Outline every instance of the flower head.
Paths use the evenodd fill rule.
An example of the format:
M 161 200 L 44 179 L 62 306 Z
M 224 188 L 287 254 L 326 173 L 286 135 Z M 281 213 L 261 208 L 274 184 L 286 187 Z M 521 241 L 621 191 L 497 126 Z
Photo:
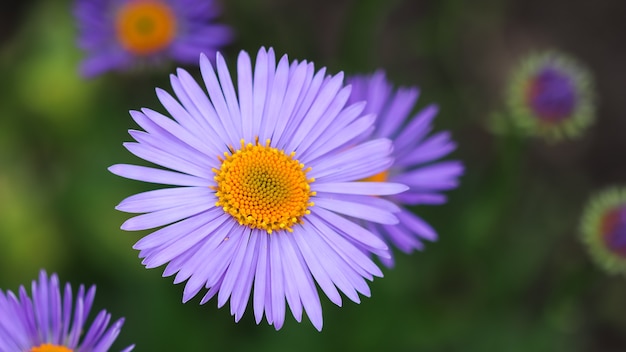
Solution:
M 81 284 L 74 300 L 71 285 L 67 282 L 62 294 L 57 274 L 53 274 L 48 278 L 46 272 L 42 270 L 39 276 L 39 281 L 32 281 L 32 298 L 28 296 L 25 287 L 21 286 L 17 295 L 10 291 L 4 292 L 0 289 L 0 351 L 51 352 L 108 351 L 120 332 L 125 319 L 119 319 L 108 328 L 111 315 L 104 310 L 100 312 L 87 330 L 85 325 L 95 296 L 95 286 L 90 287 L 85 293 L 85 287 Z M 131 351 L 135 345 L 124 348 L 124 352 Z
M 370 292 L 366 281 L 382 275 L 381 271 L 361 249 L 383 256 L 389 255 L 387 245 L 373 234 L 340 214 L 355 218 L 390 224 L 398 222 L 393 204 L 371 195 L 393 194 L 406 190 L 406 186 L 393 183 L 364 183 L 357 180 L 387 169 L 391 164 L 392 141 L 380 139 L 360 144 L 353 143 L 358 136 L 372 126 L 375 116 L 362 114 L 365 103 L 346 105 L 351 89 L 343 86 L 343 74 L 327 75 L 325 69 L 316 71 L 312 62 L 290 62 L 285 54 L 276 64 L 274 51 L 261 48 L 253 68 L 249 55 L 242 51 L 238 56 L 236 89 L 227 65 L 218 52 L 215 68 L 205 55 L 201 55 L 200 68 L 208 96 L 188 72 L 181 69 L 169 78 L 177 99 L 159 88 L 156 95 L 174 120 L 149 109 L 131 112 L 132 117 L 146 131 L 129 131 L 137 143 L 126 143 L 125 147 L 136 156 L 171 170 L 131 165 L 113 165 L 110 171 L 126 178 L 175 186 L 134 195 L 122 201 L 116 209 L 141 214 L 128 220 L 121 227 L 125 230 L 142 230 L 162 227 L 135 243 L 145 266 L 151 268 L 167 264 L 163 276 L 175 275 L 175 284 L 187 280 L 182 301 L 187 301 L 206 288 L 201 304 L 216 296 L 220 308 L 230 299 L 230 310 L 237 322 L 243 314 L 252 291 L 253 308 L 257 324 L 264 317 L 279 330 L 283 326 L 287 302 L 297 322 L 301 320 L 303 308 L 317 330 L 322 328 L 321 305 L 315 283 L 337 306 L 342 304 L 337 288 L 353 301 L 359 302 L 359 293 L 369 296 Z
M 597 264 L 608 272 L 613 274 L 618 273 L 626 274 L 626 189 L 611 188 L 599 193 L 590 200 L 583 214 L 581 225 L 582 240 L 586 244 L 593 259 Z
M 416 249 L 421 250 L 423 246 L 422 240 L 437 240 L 437 234 L 431 226 L 409 210 L 406 206 L 425 205 L 438 205 L 446 202 L 446 196 L 441 192 L 458 187 L 458 178 L 463 172 L 463 167 L 460 161 L 439 161 L 457 147 L 451 139 L 450 133 L 446 131 L 431 134 L 433 121 L 438 111 L 436 105 L 430 105 L 411 116 L 418 97 L 418 88 L 394 88 L 387 80 L 384 72 L 380 71 L 370 75 L 359 75 L 348 77 L 347 81 L 352 85 L 352 93 L 349 101 L 367 100 L 365 112 L 377 114 L 377 118 L 370 138 L 388 138 L 394 140 L 394 163 L 382 172 L 364 179 L 368 181 L 387 181 L 405 184 L 410 187 L 409 191 L 399 194 L 382 197 L 399 206 L 399 224 L 386 224 L 368 223 L 369 229 L 381 238 L 404 252 L 409 253 Z M 389 267 L 393 266 L 393 257 L 381 257 L 382 262 Z
M 212 56 L 222 46 L 229 43 L 233 36 L 231 29 L 224 25 L 213 22 L 220 13 L 220 9 L 215 0 L 76 0 L 75 13 L 78 23 L 79 35 L 78 44 L 88 54 L 81 67 L 81 73 L 88 78 L 113 70 L 126 70 L 142 63 L 152 63 L 169 59 L 185 64 L 196 63 L 201 52 Z
M 594 120 L 594 108 L 590 74 L 582 66 L 572 59 L 562 54 L 553 52 L 534 54 L 525 59 L 513 73 L 508 90 L 508 108 L 514 124 L 525 133 L 544 137 L 553 140 L 565 137 L 574 137 L 581 133 Z

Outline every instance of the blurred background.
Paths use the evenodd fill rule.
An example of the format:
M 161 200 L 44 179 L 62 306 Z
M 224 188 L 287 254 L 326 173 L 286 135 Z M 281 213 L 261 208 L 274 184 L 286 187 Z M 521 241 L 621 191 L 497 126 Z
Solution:
M 288 315 L 284 329 L 277 332 L 264 321 L 257 327 L 250 307 L 240 323 L 235 324 L 227 309 L 217 309 L 215 299 L 200 307 L 200 298 L 181 304 L 183 285 L 172 285 L 172 278 L 161 278 L 162 268 L 145 270 L 131 246 L 148 232 L 123 232 L 118 228 L 128 215 L 113 209 L 125 196 L 158 187 L 116 177 L 106 170 L 111 164 L 139 162 L 120 145 L 130 139 L 126 131 L 136 127 L 127 110 L 149 107 L 162 111 L 153 87 L 169 89 L 168 76 L 174 65 L 128 74 L 107 74 L 87 81 L 76 73 L 83 54 L 75 47 L 76 29 L 71 12 L 72 2 L 24 0 L 0 4 L 0 289 L 16 291 L 21 284 L 29 285 L 41 268 L 58 273 L 62 282 L 97 284 L 95 310 L 106 309 L 115 317 L 127 317 L 114 351 L 136 342 L 136 351 L 283 351 L 606 351 L 626 351 L 626 278 L 607 275 L 593 264 L 579 239 L 579 216 L 590 195 L 609 186 L 626 184 L 626 107 L 624 96 L 626 89 L 626 2 L 619 0 L 590 1 L 574 0 L 432 0 L 428 1 L 374 0 L 233 0 L 223 1 L 224 13 L 220 21 L 235 27 L 236 41 L 223 50 L 231 64 L 241 48 L 255 54 L 260 46 L 273 46 L 278 54 L 288 53 L 291 59 L 308 59 L 332 72 L 368 73 L 382 67 L 395 84 L 420 86 L 419 108 L 435 101 L 441 108 L 434 127 L 451 131 L 459 146 L 451 158 L 463 160 L 467 168 L 459 189 L 450 192 L 446 206 L 418 207 L 414 210 L 437 229 L 440 239 L 414 255 L 397 254 L 397 267 L 371 283 L 372 296 L 358 305 L 345 300 L 341 309 L 323 298 L 324 328 L 319 334 L 306 319 L 299 325 Z M 564 51 L 588 66 L 596 81 L 597 122 L 578 139 L 557 143 L 492 134 L 487 127 L 490 115 L 502 108 L 507 75 L 525 54 L 546 48 Z M 188 68 L 198 78 L 197 66 Z

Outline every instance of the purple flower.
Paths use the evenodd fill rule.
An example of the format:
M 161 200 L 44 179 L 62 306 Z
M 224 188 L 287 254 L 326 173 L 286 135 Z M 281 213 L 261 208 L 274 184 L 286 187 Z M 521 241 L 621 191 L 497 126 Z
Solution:
M 508 113 L 515 128 L 526 134 L 544 137 L 552 141 L 564 138 L 576 137 L 589 126 L 595 117 L 591 75 L 581 64 L 566 55 L 556 52 L 551 51 L 543 53 L 528 55 L 513 72 L 509 83 L 507 96 Z
M 546 66 L 541 69 L 533 76 L 528 79 L 526 94 L 526 102 L 532 111 L 536 114 L 538 118 L 548 123 L 555 123 L 571 116 L 574 110 L 576 104 L 577 96 L 573 80 L 565 73 L 554 67 Z
M 74 301 L 71 285 L 67 282 L 62 295 L 57 275 L 53 274 L 48 278 L 46 272 L 42 270 L 39 277 L 39 281 L 32 281 L 32 298 L 28 296 L 25 287 L 21 286 L 17 295 L 10 291 L 4 292 L 0 289 L 0 351 L 51 352 L 108 351 L 120 332 L 125 319 L 119 319 L 108 328 L 111 316 L 106 310 L 101 310 L 87 330 L 85 325 L 95 296 L 95 286 L 91 286 L 85 293 L 85 287 L 81 284 Z M 122 350 L 125 352 L 133 350 L 134 344 Z
M 163 276 L 175 275 L 174 283 L 186 282 L 183 297 L 184 303 L 206 288 L 201 304 L 216 296 L 220 308 L 230 299 L 230 311 L 237 322 L 242 317 L 251 294 L 257 324 L 265 317 L 277 330 L 283 326 L 287 302 L 295 320 L 300 321 L 304 310 L 315 327 L 322 329 L 322 313 L 316 283 L 333 303 L 342 305 L 341 291 L 354 302 L 360 302 L 359 293 L 370 296 L 367 281 L 383 273 L 361 249 L 388 257 L 388 248 L 377 236 L 341 215 L 388 224 L 398 223 L 393 204 L 372 196 L 393 194 L 407 190 L 406 186 L 394 183 L 365 183 L 358 180 L 390 168 L 392 144 L 389 139 L 376 139 L 359 145 L 353 141 L 372 126 L 376 116 L 362 114 L 365 103 L 347 104 L 351 88 L 343 86 L 343 74 L 327 75 L 325 68 L 316 71 L 312 62 L 289 61 L 285 54 L 276 64 L 274 51 L 261 48 L 253 68 L 249 55 L 242 51 L 237 60 L 237 81 L 233 82 L 224 58 L 218 53 L 215 66 L 202 54 L 199 67 L 209 96 L 185 70 L 180 69 L 170 79 L 176 98 L 157 88 L 157 97 L 174 120 L 152 110 L 131 111 L 131 116 L 145 131 L 129 131 L 137 143 L 126 143 L 125 147 L 136 156 L 171 170 L 131 165 L 113 165 L 109 171 L 126 178 L 175 186 L 134 195 L 121 202 L 116 209 L 132 213 L 144 213 L 126 221 L 121 228 L 130 231 L 160 228 L 136 243 L 145 267 L 152 268 L 167 264 Z
M 582 216 L 581 225 L 582 240 L 586 245 L 592 257 L 596 264 L 611 274 L 621 273 L 626 275 L 626 189 L 614 187 L 605 190 L 593 196 L 586 207 Z
M 77 0 L 74 13 L 77 19 L 79 32 L 78 45 L 85 51 L 87 56 L 81 66 L 81 74 L 86 77 L 93 77 L 112 70 L 126 70 L 141 64 L 152 64 L 169 59 L 185 64 L 197 64 L 200 52 L 213 56 L 220 47 L 231 42 L 233 35 L 232 30 L 227 26 L 213 22 L 221 11 L 215 0 Z
M 430 225 L 409 210 L 406 206 L 427 205 L 438 205 L 446 202 L 446 196 L 441 192 L 456 188 L 458 184 L 458 177 L 462 175 L 464 168 L 460 161 L 439 161 L 456 148 L 456 144 L 451 140 L 450 133 L 446 131 L 431 134 L 433 121 L 438 111 L 436 105 L 430 105 L 411 116 L 418 97 L 418 88 L 399 88 L 395 90 L 387 80 L 384 72 L 380 71 L 370 75 L 358 75 L 346 78 L 353 88 L 349 102 L 367 100 L 365 112 L 378 115 L 370 138 L 391 138 L 394 143 L 393 155 L 395 162 L 382 172 L 366 178 L 365 181 L 387 181 L 405 184 L 410 187 L 409 191 L 399 194 L 382 197 L 399 207 L 399 211 L 396 215 L 400 220 L 399 224 L 384 224 L 368 223 L 369 229 L 381 238 L 406 253 L 423 249 L 423 240 L 433 241 L 437 239 L 437 233 Z M 393 257 L 380 257 L 381 261 L 390 268 L 394 265 Z

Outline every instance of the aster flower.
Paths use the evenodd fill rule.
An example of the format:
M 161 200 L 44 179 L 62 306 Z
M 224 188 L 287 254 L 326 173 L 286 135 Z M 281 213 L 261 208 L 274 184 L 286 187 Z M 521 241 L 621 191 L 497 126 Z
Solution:
M 590 125 L 594 118 L 594 108 L 591 76 L 584 67 L 573 59 L 561 53 L 551 51 L 544 53 L 529 55 L 514 72 L 509 83 L 507 102 L 513 125 L 524 133 L 530 135 L 540 136 L 552 141 L 564 138 L 576 137 Z
M 230 311 L 237 322 L 242 317 L 253 288 L 252 303 L 257 325 L 264 317 L 279 330 L 284 325 L 285 299 L 295 319 L 301 321 L 303 308 L 318 331 L 322 329 L 322 313 L 316 283 L 333 303 L 342 305 L 341 291 L 354 302 L 360 302 L 359 294 L 370 296 L 367 281 L 383 273 L 360 248 L 382 256 L 388 255 L 388 247 L 375 235 L 339 214 L 381 223 L 397 223 L 392 204 L 373 195 L 393 194 L 406 190 L 406 186 L 394 183 L 358 182 L 363 177 L 386 170 L 391 164 L 392 142 L 386 138 L 358 144 L 352 142 L 372 125 L 376 116 L 361 114 L 365 102 L 346 106 L 351 88 L 343 86 L 343 74 L 327 75 L 324 67 L 317 72 L 311 62 L 290 62 L 285 54 L 276 64 L 274 51 L 261 48 L 253 68 L 248 54 L 242 50 L 237 61 L 237 90 L 222 56 L 218 52 L 215 68 L 205 55 L 201 55 L 200 68 L 208 96 L 187 71 L 180 69 L 169 78 L 177 99 L 157 88 L 157 96 L 174 120 L 149 109 L 131 112 L 132 117 L 145 131 L 129 131 L 137 143 L 126 143 L 125 147 L 136 156 L 171 170 L 131 165 L 113 165 L 109 171 L 126 178 L 176 186 L 130 196 L 117 206 L 118 210 L 142 214 L 127 220 L 121 228 L 130 231 L 160 228 L 134 244 L 147 269 L 167 264 L 163 276 L 175 275 L 174 283 L 187 281 L 182 295 L 185 303 L 205 288 L 209 290 L 201 300 L 201 305 L 216 295 L 219 308 L 230 299 Z
M 42 270 L 39 276 L 39 281 L 32 281 L 32 298 L 28 296 L 25 287 L 21 286 L 17 295 L 10 291 L 4 292 L 0 289 L 0 351 L 12 352 L 16 351 L 33 352 L 59 352 L 108 351 L 120 332 L 125 319 L 119 319 L 109 327 L 111 315 L 105 310 L 101 310 L 87 330 L 85 325 L 95 296 L 95 286 L 91 286 L 85 293 L 85 287 L 81 284 L 74 301 L 71 285 L 67 282 L 62 294 L 57 274 L 53 274 L 48 278 L 46 272 Z M 131 351 L 135 346 L 124 348 L 124 352 Z
M 400 220 L 399 224 L 368 223 L 368 228 L 386 242 L 391 244 L 406 253 L 423 249 L 423 240 L 433 241 L 437 239 L 437 232 L 420 217 L 412 213 L 407 207 L 419 205 L 437 205 L 445 203 L 448 198 L 441 192 L 458 187 L 458 178 L 463 172 L 463 167 L 460 161 L 443 161 L 439 160 L 455 150 L 456 145 L 451 139 L 450 133 L 446 131 L 430 134 L 433 128 L 432 123 L 438 112 L 437 106 L 432 104 L 412 115 L 419 93 L 416 87 L 394 89 L 382 70 L 370 75 L 357 75 L 348 77 L 346 81 L 352 85 L 352 93 L 348 102 L 367 100 L 365 112 L 378 115 L 370 138 L 388 138 L 393 140 L 395 148 L 392 155 L 395 159 L 394 163 L 381 172 L 365 179 L 367 181 L 387 181 L 405 184 L 411 188 L 407 192 L 383 197 L 399 207 L 399 211 L 396 215 Z M 379 258 L 388 268 L 394 265 L 393 256 Z
M 612 274 L 620 273 L 626 275 L 626 189 L 622 188 L 610 188 L 592 197 L 583 213 L 581 224 L 582 241 L 587 247 L 594 261 L 603 269 Z
M 213 22 L 220 13 L 220 8 L 215 0 L 76 0 L 74 11 L 79 30 L 78 45 L 85 51 L 87 56 L 80 68 L 82 76 L 91 77 L 113 70 L 127 70 L 139 64 L 152 64 L 170 59 L 183 64 L 197 64 L 200 52 L 213 56 L 218 49 L 232 40 L 232 30 L 227 26 Z

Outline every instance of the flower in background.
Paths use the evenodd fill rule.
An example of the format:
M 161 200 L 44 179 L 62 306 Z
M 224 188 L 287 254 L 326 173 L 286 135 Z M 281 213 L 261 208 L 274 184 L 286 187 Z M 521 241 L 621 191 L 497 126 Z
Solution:
M 87 56 L 81 66 L 81 74 L 88 78 L 113 70 L 127 70 L 139 64 L 152 64 L 169 59 L 185 64 L 197 64 L 201 52 L 211 56 L 222 46 L 231 42 L 233 35 L 232 31 L 228 26 L 213 22 L 221 12 L 216 0 L 77 0 L 74 11 L 77 19 L 79 34 L 78 45 L 85 51 Z
M 550 51 L 545 53 L 531 55 L 525 59 L 514 72 L 509 83 L 507 105 L 514 125 L 526 134 L 540 136 L 552 141 L 568 137 L 575 137 L 591 124 L 594 118 L 594 108 L 591 76 L 584 67 L 568 56 L 555 52 Z
M 238 57 L 236 86 L 222 56 L 218 52 L 215 66 L 202 54 L 200 68 L 209 97 L 187 71 L 180 69 L 169 78 L 177 99 L 159 88 L 156 95 L 174 120 L 150 109 L 131 112 L 131 116 L 145 131 L 129 131 L 136 143 L 125 143 L 125 147 L 136 156 L 168 169 L 118 164 L 109 168 L 112 173 L 131 179 L 176 186 L 130 196 L 117 205 L 118 210 L 142 214 L 127 220 L 121 229 L 132 231 L 160 228 L 134 244 L 148 269 L 167 264 L 163 276 L 175 275 L 175 284 L 187 280 L 183 294 L 184 303 L 206 288 L 201 304 L 216 296 L 219 308 L 230 299 L 230 312 L 238 322 L 245 310 L 253 288 L 253 308 L 257 325 L 263 317 L 278 330 L 283 326 L 287 302 L 295 320 L 301 321 L 303 308 L 318 331 L 322 329 L 322 313 L 316 283 L 335 305 L 343 304 L 338 289 L 354 302 L 360 302 L 359 293 L 370 296 L 367 281 L 383 273 L 363 250 L 383 256 L 389 255 L 386 244 L 366 229 L 340 215 L 387 224 L 397 223 L 394 207 L 372 196 L 393 194 L 406 190 L 406 186 L 395 183 L 377 183 L 357 182 L 362 178 L 389 169 L 392 144 L 387 138 L 358 144 L 353 141 L 372 126 L 375 116 L 362 114 L 365 103 L 347 105 L 351 89 L 343 86 L 343 74 L 327 75 L 324 68 L 316 71 L 312 62 L 290 62 L 285 54 L 277 64 L 274 51 L 260 48 L 253 68 L 249 55 L 242 51 Z
M 71 285 L 66 283 L 62 294 L 57 274 L 53 274 L 48 278 L 46 272 L 42 270 L 39 276 L 39 281 L 32 281 L 32 298 L 28 296 L 25 287 L 21 286 L 17 295 L 10 291 L 4 292 L 0 289 L 0 351 L 51 352 L 108 351 L 120 332 L 125 319 L 120 319 L 115 322 L 107 329 L 111 316 L 105 309 L 101 311 L 87 330 L 85 326 L 95 295 L 95 286 L 91 286 L 85 293 L 85 287 L 81 284 L 74 301 Z M 122 350 L 125 352 L 133 350 L 134 344 Z
M 593 259 L 598 265 L 611 274 L 619 273 L 626 274 L 626 189 L 620 188 L 612 188 L 604 191 L 594 196 L 589 202 L 583 213 L 581 224 L 582 241 L 586 244 Z
M 352 93 L 348 102 L 367 101 L 365 112 L 378 115 L 370 138 L 388 138 L 394 141 L 394 150 L 392 156 L 396 159 L 391 166 L 380 172 L 363 180 L 368 181 L 390 181 L 408 185 L 410 189 L 403 193 L 381 197 L 380 201 L 389 201 L 400 208 L 396 216 L 401 220 L 399 224 L 368 223 L 368 228 L 386 242 L 391 244 L 406 253 L 423 249 L 423 240 L 433 241 L 437 239 L 437 233 L 430 225 L 410 211 L 406 206 L 425 205 L 437 205 L 445 203 L 447 199 L 442 192 L 458 187 L 458 179 L 463 173 L 463 165 L 458 161 L 440 161 L 457 147 L 451 139 L 450 133 L 446 131 L 430 134 L 433 128 L 432 123 L 438 111 L 437 105 L 430 105 L 411 116 L 418 97 L 418 88 L 399 88 L 395 90 L 387 80 L 384 72 L 380 71 L 370 75 L 357 75 L 346 78 L 352 86 Z M 389 268 L 394 265 L 393 256 L 379 258 Z

